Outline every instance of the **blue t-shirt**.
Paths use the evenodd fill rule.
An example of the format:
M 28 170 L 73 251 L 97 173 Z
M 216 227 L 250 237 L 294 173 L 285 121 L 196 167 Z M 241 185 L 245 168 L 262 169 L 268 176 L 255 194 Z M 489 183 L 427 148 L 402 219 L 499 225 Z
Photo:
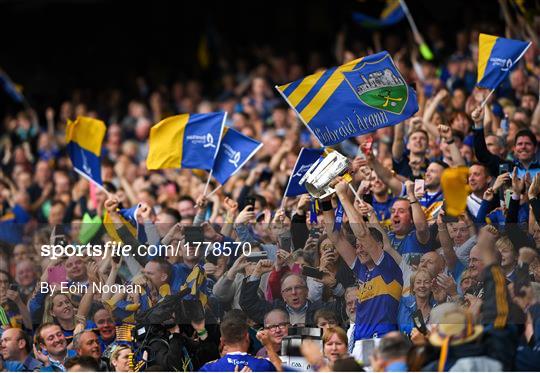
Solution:
M 244 366 L 248 366 L 253 372 L 273 371 L 277 370 L 271 362 L 264 358 L 251 356 L 246 353 L 236 352 L 238 353 L 230 353 L 217 360 L 209 362 L 202 366 L 199 371 L 206 372 L 235 371 L 235 367 L 238 366 L 240 372 Z
M 402 271 L 390 254 L 384 252 L 382 258 L 376 264 L 374 268 L 370 270 L 357 259 L 354 264 L 353 270 L 357 277 L 360 287 L 357 300 L 354 336 L 354 340 L 368 339 L 375 337 L 381 337 L 391 331 L 397 330 L 397 323 L 398 309 L 403 286 Z
M 401 238 L 398 238 L 394 232 L 389 232 L 388 237 L 392 246 L 402 257 L 402 263 L 410 266 L 417 265 L 419 263 L 421 256 L 427 252 L 432 251 L 428 243 L 424 244 L 419 243 L 416 234 L 416 230 L 412 229 L 408 234 Z
M 373 197 L 372 205 L 379 221 L 384 223 L 386 220 L 390 219 L 391 215 L 391 208 L 396 199 L 395 197 L 391 196 L 390 195 L 386 202 L 377 202 Z

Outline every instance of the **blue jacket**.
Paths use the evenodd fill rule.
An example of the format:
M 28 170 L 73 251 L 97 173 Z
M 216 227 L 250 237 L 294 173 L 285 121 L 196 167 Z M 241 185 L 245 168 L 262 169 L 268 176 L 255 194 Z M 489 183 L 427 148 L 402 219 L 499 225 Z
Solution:
M 417 309 L 416 303 L 416 299 L 414 295 L 409 295 L 401 298 L 398 311 L 398 322 L 399 330 L 409 336 L 414 326 L 412 319 L 412 315 Z M 437 304 L 431 297 L 430 302 L 430 306 L 433 307 Z

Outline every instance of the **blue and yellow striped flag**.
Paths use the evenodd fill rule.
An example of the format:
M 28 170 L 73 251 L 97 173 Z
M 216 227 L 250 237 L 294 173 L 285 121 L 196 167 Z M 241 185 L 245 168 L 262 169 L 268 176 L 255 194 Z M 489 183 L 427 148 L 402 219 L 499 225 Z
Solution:
M 384 51 L 379 53 L 355 60 L 341 66 L 322 71 L 293 82 L 276 87 L 287 102 L 297 113 L 313 134 L 324 146 L 334 145 L 348 138 L 375 131 L 380 128 L 396 124 L 412 116 L 418 109 L 415 91 L 409 87 L 393 62 L 388 52 Z
M 530 46 L 531 42 L 510 39 L 484 34 L 479 34 L 478 71 L 477 86 L 489 89 L 496 89 L 501 82 L 505 79 L 516 64 L 522 57 Z
M 208 170 L 212 169 L 219 146 L 221 135 L 226 118 L 226 112 L 203 114 L 185 114 L 168 117 L 151 128 L 149 140 L 149 153 L 147 159 L 147 168 L 151 170 L 155 169 L 178 168 L 199 169 Z
M 106 132 L 106 127 L 104 122 L 98 119 L 79 116 L 74 122 L 68 121 L 66 131 L 66 137 L 67 149 L 75 171 L 97 185 L 102 187 L 101 170 L 101 152 L 102 142 Z
M 190 289 L 189 295 L 186 295 L 186 299 L 200 300 L 204 308 L 208 301 L 208 297 L 202 290 L 202 286 L 206 283 L 207 279 L 204 269 L 201 265 L 196 265 L 186 279 L 184 284 L 181 286 L 180 291 L 181 292 L 186 289 Z
M 352 14 L 353 20 L 360 24 L 362 26 L 368 28 L 380 28 L 393 25 L 401 21 L 405 17 L 405 13 L 400 5 L 400 0 L 387 0 L 384 8 L 378 18 L 359 12 L 355 12 Z

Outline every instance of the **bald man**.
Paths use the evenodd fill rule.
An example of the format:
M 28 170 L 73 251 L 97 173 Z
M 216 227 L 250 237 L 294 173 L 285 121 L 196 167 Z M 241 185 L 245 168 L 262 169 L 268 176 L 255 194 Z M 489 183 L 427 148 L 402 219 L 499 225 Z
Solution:
M 0 353 L 5 361 L 13 361 L 21 363 L 25 371 L 33 371 L 41 367 L 42 363 L 32 357 L 30 354 L 32 347 L 29 342 L 29 338 L 20 328 L 9 328 L 2 333 L 0 340 Z

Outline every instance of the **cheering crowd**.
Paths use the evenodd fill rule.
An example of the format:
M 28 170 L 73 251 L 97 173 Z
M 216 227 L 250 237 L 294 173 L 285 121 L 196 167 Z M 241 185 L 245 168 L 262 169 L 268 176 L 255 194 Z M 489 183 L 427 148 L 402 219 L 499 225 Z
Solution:
M 339 176 L 331 182 L 336 193 L 316 202 L 308 194 L 284 199 L 285 189 L 300 149 L 321 146 L 272 86 L 294 81 L 323 68 L 312 61 L 309 67 L 262 49 L 250 64 L 232 63 L 223 71 L 217 94 L 209 96 L 200 81 L 192 80 L 156 85 L 140 77 L 137 91 L 128 97 L 119 89 L 99 93 L 107 104 L 77 94 L 41 113 L 26 105 L 3 117 L 0 146 L 0 371 L 282 371 L 296 368 L 282 357 L 293 355 L 288 336 L 300 333 L 303 343 L 296 355 L 305 361 L 299 370 L 328 371 L 371 369 L 377 371 L 465 371 L 538 370 L 540 363 L 540 110 L 539 100 L 540 50 L 534 43 L 507 79 L 481 107 L 489 92 L 476 87 L 478 27 L 457 33 L 452 46 L 434 32 L 428 38 L 436 58 L 430 62 L 419 57 L 416 47 L 390 34 L 371 45 L 357 45 L 351 50 L 337 48 L 335 66 L 382 49 L 390 52 L 404 79 L 416 89 L 420 111 L 403 122 L 338 144 L 333 148 L 350 159 L 351 183 Z M 262 148 L 221 189 L 213 179 L 204 195 L 207 172 L 187 169 L 149 171 L 146 166 L 150 128 L 164 118 L 180 113 L 204 113 L 227 111 L 227 125 L 263 143 Z M 65 147 L 66 122 L 79 116 L 101 118 L 108 126 L 101 157 L 102 191 L 74 172 Z M 41 254 L 43 245 L 89 244 L 99 245 L 114 241 L 134 246 L 167 245 L 178 249 L 165 255 L 73 255 L 52 259 Z M 467 168 L 467 184 L 459 188 L 441 190 L 444 171 Z M 465 213 L 453 217 L 445 208 L 454 201 L 466 201 Z M 298 328 L 322 329 L 321 336 L 310 340 Z M 128 221 L 119 211 L 138 205 L 134 221 Z M 342 227 L 335 227 L 338 202 L 344 210 Z M 195 250 L 195 242 L 209 243 Z

